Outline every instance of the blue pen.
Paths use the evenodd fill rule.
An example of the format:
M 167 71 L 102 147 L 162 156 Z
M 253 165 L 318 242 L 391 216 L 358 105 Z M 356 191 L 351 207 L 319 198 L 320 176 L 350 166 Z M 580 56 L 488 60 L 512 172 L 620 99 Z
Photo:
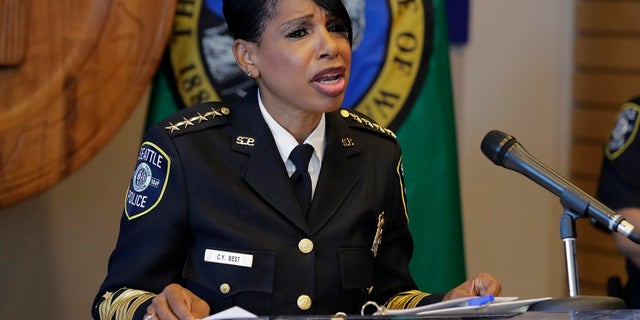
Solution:
M 494 295 L 490 294 L 488 295 L 482 296 L 475 298 L 471 299 L 467 302 L 467 306 L 481 306 L 489 303 L 493 301 L 494 299 Z

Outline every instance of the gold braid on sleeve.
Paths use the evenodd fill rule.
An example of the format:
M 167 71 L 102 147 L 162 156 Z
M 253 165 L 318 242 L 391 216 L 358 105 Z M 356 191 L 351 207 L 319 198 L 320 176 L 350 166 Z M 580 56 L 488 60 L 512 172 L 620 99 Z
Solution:
M 123 288 L 113 292 L 107 292 L 103 295 L 104 299 L 98 306 L 100 319 L 105 320 L 131 320 L 137 309 L 139 307 L 147 300 L 153 298 L 155 294 L 145 291 Z
M 408 309 L 417 307 L 419 302 L 425 297 L 429 296 L 431 294 L 416 290 L 412 290 L 399 293 L 394 296 L 385 303 L 385 307 L 388 309 Z

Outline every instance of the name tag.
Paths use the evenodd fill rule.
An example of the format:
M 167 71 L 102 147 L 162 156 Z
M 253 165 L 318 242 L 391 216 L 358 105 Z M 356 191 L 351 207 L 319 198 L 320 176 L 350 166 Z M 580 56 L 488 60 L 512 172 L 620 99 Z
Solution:
M 230 265 L 246 267 L 251 268 L 253 260 L 253 255 L 231 252 L 215 250 L 210 249 L 206 249 L 204 259 L 206 262 L 226 264 Z

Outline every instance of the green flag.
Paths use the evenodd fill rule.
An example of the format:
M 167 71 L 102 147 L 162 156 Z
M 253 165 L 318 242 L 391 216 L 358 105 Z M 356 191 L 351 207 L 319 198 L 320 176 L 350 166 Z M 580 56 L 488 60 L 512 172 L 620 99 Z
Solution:
M 178 104 L 176 102 L 171 91 L 168 76 L 161 68 L 154 76 L 152 88 L 149 99 L 149 107 L 148 109 L 145 127 L 148 127 L 158 122 L 167 116 L 179 110 Z
M 447 290 L 464 281 L 465 275 L 457 167 L 456 141 L 451 84 L 449 69 L 447 32 L 444 0 L 416 0 L 412 1 L 382 0 L 344 0 L 353 21 L 354 36 L 351 78 L 344 102 L 344 107 L 353 108 L 370 116 L 378 123 L 395 131 L 403 147 L 403 163 L 411 228 L 414 237 L 415 249 L 411 269 L 420 289 L 430 292 Z M 179 2 L 174 21 L 174 31 L 163 62 L 154 80 L 154 86 L 151 94 L 147 125 L 155 123 L 175 111 L 201 101 L 239 98 L 253 82 L 236 67 L 230 48 L 233 40 L 226 29 L 221 8 L 221 0 L 193 0 Z
M 414 255 L 410 267 L 416 281 L 423 290 L 445 291 L 463 282 L 466 278 L 465 267 L 460 203 L 455 121 L 450 72 L 449 53 L 445 8 L 445 0 L 433 0 L 434 24 L 432 50 L 425 82 L 411 111 L 397 132 L 398 137 L 403 147 L 405 181 L 410 217 L 410 228 L 414 238 L 415 246 Z

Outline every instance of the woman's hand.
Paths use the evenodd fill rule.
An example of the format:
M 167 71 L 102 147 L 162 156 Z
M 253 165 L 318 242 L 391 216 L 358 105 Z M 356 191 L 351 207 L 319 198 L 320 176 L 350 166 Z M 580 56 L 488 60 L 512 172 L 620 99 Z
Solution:
M 170 284 L 164 288 L 162 292 L 153 298 L 152 303 L 147 308 L 147 313 L 143 320 L 154 320 L 158 319 L 163 320 L 167 319 L 192 320 L 203 318 L 208 316 L 210 311 L 209 305 L 203 300 L 187 289 L 177 284 Z
M 479 296 L 491 294 L 495 296 L 501 296 L 501 285 L 499 281 L 488 273 L 481 273 L 448 292 L 442 301 L 447 300 L 471 296 Z

